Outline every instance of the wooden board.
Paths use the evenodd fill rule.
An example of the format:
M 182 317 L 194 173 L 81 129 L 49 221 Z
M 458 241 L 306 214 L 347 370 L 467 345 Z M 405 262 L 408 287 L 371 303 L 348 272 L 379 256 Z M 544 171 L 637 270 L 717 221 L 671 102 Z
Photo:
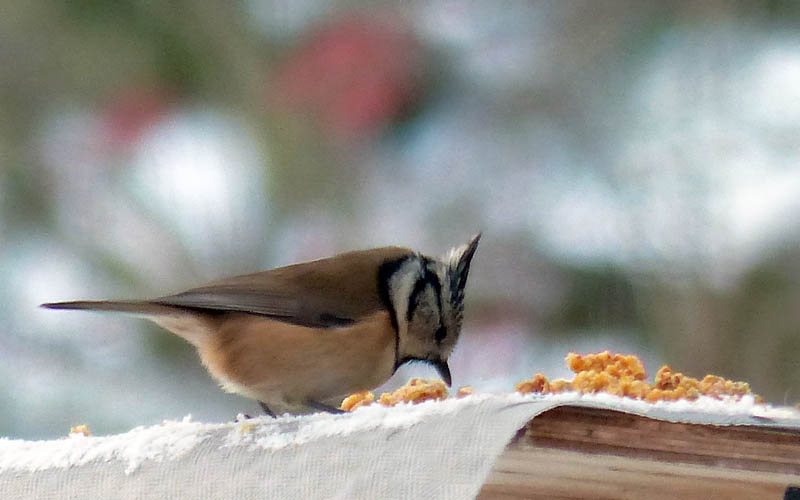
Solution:
M 800 498 L 786 491 L 789 486 L 800 487 L 800 429 L 774 429 L 757 426 L 718 426 L 664 422 L 614 411 L 566 406 L 549 411 L 532 420 L 509 445 L 494 466 L 479 495 L 483 499 L 547 498 L 552 499 L 644 499 L 680 498 L 693 499 L 769 499 Z

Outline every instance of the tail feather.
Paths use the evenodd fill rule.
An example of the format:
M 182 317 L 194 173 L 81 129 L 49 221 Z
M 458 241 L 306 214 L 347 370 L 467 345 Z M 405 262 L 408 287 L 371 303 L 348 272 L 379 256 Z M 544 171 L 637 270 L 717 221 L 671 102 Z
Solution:
M 213 334 L 213 327 L 206 316 L 189 310 L 185 308 L 171 306 L 145 301 L 71 301 L 40 304 L 43 308 L 65 310 L 80 310 L 118 312 L 143 316 L 188 341 L 200 349 Z
M 168 315 L 172 316 L 182 312 L 181 309 L 160 304 L 144 301 L 69 301 L 67 302 L 58 302 L 41 304 L 41 307 L 50 309 L 71 310 L 84 310 L 97 311 L 118 312 L 148 316 L 161 316 Z

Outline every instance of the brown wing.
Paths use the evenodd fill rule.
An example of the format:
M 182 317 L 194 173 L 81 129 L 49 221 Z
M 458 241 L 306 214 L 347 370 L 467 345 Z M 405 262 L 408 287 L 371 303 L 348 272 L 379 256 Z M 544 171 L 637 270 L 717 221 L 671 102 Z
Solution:
M 412 250 L 396 247 L 385 247 L 376 249 L 344 253 L 333 257 L 222 280 L 183 292 L 149 301 L 153 304 L 204 310 L 211 312 L 243 312 L 267 316 L 283 321 L 305 326 L 322 327 L 343 326 L 386 307 L 380 297 L 378 286 L 378 274 L 380 266 L 386 262 L 395 261 L 412 254 Z

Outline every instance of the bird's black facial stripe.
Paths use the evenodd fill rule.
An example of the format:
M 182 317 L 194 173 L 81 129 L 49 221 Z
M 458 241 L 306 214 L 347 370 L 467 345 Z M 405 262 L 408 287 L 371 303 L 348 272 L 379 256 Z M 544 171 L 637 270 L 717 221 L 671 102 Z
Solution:
M 392 324 L 397 336 L 398 328 L 397 313 L 391 299 L 390 292 L 390 282 L 391 278 L 403 265 L 410 257 L 403 257 L 398 259 L 386 261 L 379 267 L 377 279 L 377 287 L 380 298 L 385 308 L 389 311 Z
M 432 262 L 429 258 L 422 257 L 422 273 L 420 277 L 416 282 L 409 296 L 407 312 L 406 317 L 407 321 L 410 321 L 418 305 L 418 296 L 429 284 L 433 289 L 436 299 L 439 313 L 441 315 L 442 308 L 441 297 L 441 283 L 437 274 L 429 267 Z
M 395 357 L 395 370 L 400 366 L 399 355 L 399 347 L 400 341 L 398 320 L 395 306 L 392 301 L 390 290 L 392 286 L 390 282 L 392 277 L 411 257 L 407 256 L 398 259 L 390 260 L 383 262 L 378 269 L 377 282 L 377 289 L 382 303 L 389 312 L 391 322 L 394 332 L 395 347 L 394 351 Z

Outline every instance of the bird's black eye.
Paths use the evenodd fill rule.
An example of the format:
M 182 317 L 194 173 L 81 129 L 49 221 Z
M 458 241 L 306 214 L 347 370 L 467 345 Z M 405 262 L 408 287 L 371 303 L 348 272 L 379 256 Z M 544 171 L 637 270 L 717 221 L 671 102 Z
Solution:
M 437 343 L 439 343 L 443 341 L 446 337 L 447 336 L 447 332 L 444 326 L 440 326 L 435 333 L 435 339 Z

